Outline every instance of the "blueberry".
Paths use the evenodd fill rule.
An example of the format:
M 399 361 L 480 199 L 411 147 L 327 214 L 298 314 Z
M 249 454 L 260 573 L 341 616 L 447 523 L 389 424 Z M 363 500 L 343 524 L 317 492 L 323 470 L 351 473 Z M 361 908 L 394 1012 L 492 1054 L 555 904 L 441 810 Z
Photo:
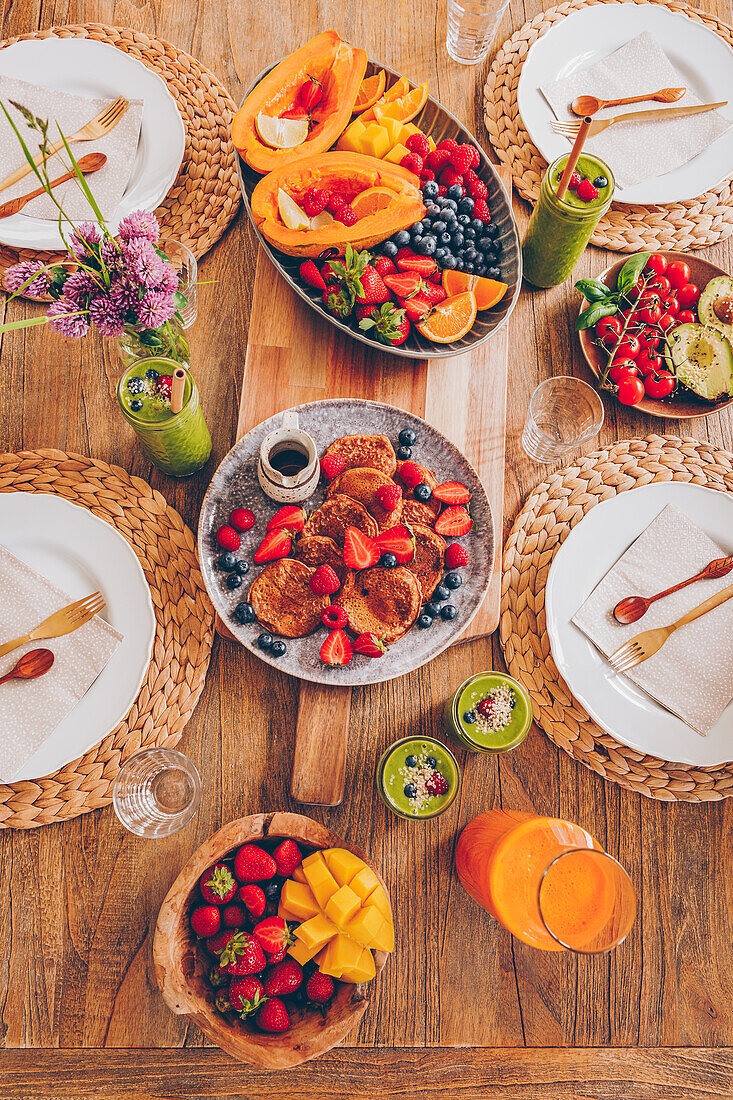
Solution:
M 410 234 L 413 239 L 419 236 L 421 237 L 425 231 L 425 227 L 422 221 L 418 221 L 410 227 Z
M 444 584 L 438 584 L 433 593 L 432 600 L 435 602 L 443 602 L 448 599 L 450 594 L 449 591 Z
M 593 181 L 593 186 L 600 189 L 608 186 L 608 179 L 603 175 L 598 175 Z
M 474 207 L 474 200 L 468 196 L 464 196 L 458 203 L 458 213 L 468 215 L 472 214 Z
M 281 884 L 276 880 L 272 880 L 266 883 L 262 883 L 262 888 L 267 899 L 271 901 L 279 896 L 281 889 Z
M 456 618 L 458 612 L 455 606 L 451 604 L 444 604 L 440 613 L 442 618 L 447 621 L 451 621 Z
M 135 399 L 130 402 L 130 408 L 133 412 L 137 412 L 143 409 L 143 401 L 139 399 Z
M 395 568 L 398 564 L 397 559 L 394 553 L 388 552 L 381 556 L 379 564 L 383 567 L 389 569 Z
M 494 248 L 490 250 L 482 253 L 483 260 L 487 266 L 493 266 L 497 262 L 498 256 Z
M 491 224 L 487 225 L 485 231 L 487 235 L 495 239 L 499 236 L 500 232 L 499 227 L 495 224 Z
M 412 448 L 405 446 L 403 446 L 398 449 L 397 454 L 397 458 L 404 461 L 410 459 L 412 456 Z
M 432 228 L 433 232 L 438 235 L 446 231 L 447 227 L 446 222 L 442 220 L 438 220 L 433 223 Z
M 237 561 L 235 554 L 230 551 L 226 551 L 217 558 L 216 563 L 219 568 L 227 572 L 231 572 L 235 568 Z
M 473 218 L 471 222 L 472 228 L 478 233 L 483 232 L 483 222 L 477 218 Z
M 463 227 L 470 227 L 471 218 L 465 213 L 459 213 L 457 220 L 458 224 Z
M 284 656 L 287 651 L 286 643 L 280 640 L 274 641 L 270 649 L 270 652 L 273 657 L 278 658 Z
M 446 196 L 439 196 L 435 201 L 438 206 L 443 209 L 449 201 Z
M 159 372 L 153 368 L 146 369 L 145 376 L 149 381 L 157 381 L 159 377 Z
M 463 721 L 468 725 L 475 724 L 477 720 L 477 716 L 475 710 L 469 710 L 464 713 L 463 717 Z
M 451 234 L 446 227 L 446 230 L 440 233 L 438 239 L 441 245 L 445 246 L 449 246 L 451 243 Z
M 226 585 L 230 590 L 234 590 L 242 585 L 242 578 L 238 572 L 229 572 L 226 578 Z
M 473 262 L 467 260 L 463 266 L 463 271 L 466 273 L 471 275 L 475 274 L 475 266 Z
M 250 567 L 248 562 L 243 560 L 237 560 L 234 567 L 235 571 L 241 576 L 245 576 L 249 571 Z
M 485 263 L 479 261 L 475 265 L 475 274 L 476 274 L 482 277 L 486 275 L 487 267 Z
M 475 241 L 476 235 L 476 231 L 469 225 L 463 229 L 464 236 L 467 241 Z
M 398 245 L 392 240 L 386 240 L 381 247 L 381 251 L 383 255 L 389 258 L 393 258 L 398 252 Z
M 460 256 L 457 257 L 455 266 L 457 271 L 464 271 L 464 264 L 463 260 Z
M 423 239 L 423 237 L 419 235 L 412 238 L 412 247 L 415 251 L 419 251 L 419 247 Z
M 500 280 L 501 276 L 501 272 L 500 268 L 496 266 L 488 267 L 487 273 L 488 277 L 495 280 Z
M 131 394 L 141 394 L 145 388 L 145 384 L 142 378 L 136 376 L 128 379 L 127 388 Z
M 432 219 L 430 220 L 440 217 L 441 210 L 436 204 L 432 204 L 427 207 L 426 214 Z
M 435 253 L 437 245 L 436 238 L 432 235 L 427 235 L 422 238 L 418 251 L 421 255 L 430 256 Z
M 447 195 L 448 199 L 455 201 L 457 207 L 457 202 L 463 198 L 463 187 L 459 184 L 453 184 L 448 188 Z
M 459 249 L 465 244 L 465 239 L 462 231 L 458 230 L 452 234 L 451 241 L 452 247 L 455 249 Z
M 417 620 L 417 624 L 420 629 L 425 629 L 432 626 L 433 620 L 429 614 L 425 613 L 421 613 Z
M 447 201 L 445 205 L 446 209 L 451 209 L 455 214 L 457 211 L 457 203 L 452 196 L 451 198 L 450 193 L 448 195 Z
M 406 428 L 400 431 L 398 439 L 401 446 L 412 447 L 417 441 L 417 436 L 413 429 Z
M 444 582 L 447 587 L 452 590 L 458 589 L 462 583 L 462 577 L 460 573 L 451 571 L 445 575 Z
M 431 181 L 427 181 L 423 187 L 423 194 L 426 199 L 436 199 L 439 195 L 439 186 L 437 182 Z
M 405 759 L 406 766 L 412 768 L 417 766 L 418 762 L 417 757 L 413 754 L 409 754 Z
M 443 268 L 445 258 L 447 254 L 447 250 L 442 246 L 435 249 L 434 258 L 439 267 Z
M 403 229 L 394 234 L 391 239 L 398 248 L 408 246 L 410 239 L 410 233 L 406 230 Z
M 474 263 L 478 259 L 479 254 L 473 246 L 470 245 L 464 249 L 464 259 L 470 263 Z
M 500 254 L 503 250 L 503 244 L 500 240 L 496 239 L 494 241 L 494 249 L 495 253 Z
M 514 709 L 514 708 L 516 704 L 516 699 L 512 694 L 509 704 L 510 709 Z
M 250 603 L 246 602 L 241 602 L 234 608 L 233 617 L 236 622 L 243 624 L 255 621 L 256 617 L 254 609 Z
M 443 268 L 445 269 L 452 270 L 457 268 L 457 263 L 456 259 L 453 255 L 449 253 L 445 258 L 443 262 Z
M 273 644 L 274 640 L 271 634 L 264 632 L 258 636 L 257 643 L 260 649 L 266 651 L 270 650 Z
M 424 604 L 424 612 L 430 616 L 431 618 L 435 618 L 440 612 L 440 608 L 438 603 L 432 600 Z
M 458 226 L 457 215 L 452 209 L 446 209 L 443 214 L 443 219 L 446 223 L 448 229 L 451 231 L 455 230 Z
M 435 757 L 431 756 L 426 756 L 425 762 L 429 767 L 435 769 L 437 766 L 437 761 Z
M 413 799 L 417 797 L 417 787 L 411 783 L 407 783 L 404 788 L 404 793 L 407 798 Z
M 432 489 L 427 483 L 420 483 L 415 487 L 413 491 L 415 499 L 423 503 L 429 501 L 432 495 Z

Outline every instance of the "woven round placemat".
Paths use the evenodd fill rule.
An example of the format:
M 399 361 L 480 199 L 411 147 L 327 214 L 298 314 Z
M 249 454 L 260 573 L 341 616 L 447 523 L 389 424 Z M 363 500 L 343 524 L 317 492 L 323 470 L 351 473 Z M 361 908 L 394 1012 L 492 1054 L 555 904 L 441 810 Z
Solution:
M 520 117 L 517 102 L 517 86 L 529 48 L 559 20 L 593 3 L 622 3 L 630 0 L 568 0 L 529 20 L 505 42 L 496 56 L 484 89 L 485 123 L 494 149 L 501 162 L 511 170 L 515 186 L 523 198 L 534 204 L 538 198 L 541 180 L 547 163 L 532 141 Z M 666 205 L 646 206 L 615 203 L 599 221 L 591 240 L 594 245 L 622 252 L 663 249 L 688 250 L 701 248 L 726 238 L 733 232 L 733 177 L 729 176 L 723 183 L 694 199 Z M 733 28 L 709 13 L 698 11 L 676 0 L 631 0 L 645 5 L 656 3 L 708 27 L 733 47 Z
M 53 774 L 39 779 L 0 785 L 0 827 L 28 828 L 69 819 L 111 803 L 111 787 L 122 763 L 141 748 L 176 745 L 202 691 L 210 657 L 213 638 L 214 613 L 204 589 L 196 555 L 194 536 L 179 514 L 167 504 L 163 496 L 144 481 L 115 466 L 77 454 L 51 450 L 0 454 L 0 492 L 50 492 L 85 508 L 118 529 L 135 550 L 150 588 L 157 623 L 151 662 L 135 702 L 123 721 L 94 748 Z
M 0 42 L 0 50 L 22 40 L 48 38 L 87 38 L 112 45 L 135 57 L 163 79 L 176 103 L 186 131 L 185 151 L 179 174 L 165 199 L 155 212 L 161 224 L 164 236 L 182 241 L 200 259 L 221 236 L 237 213 L 241 199 L 236 167 L 236 154 L 230 138 L 230 122 L 236 107 L 230 95 L 216 77 L 195 58 L 164 40 L 127 28 L 88 23 L 55 27 L 14 37 Z M 21 259 L 42 258 L 47 262 L 60 254 L 0 246 L 0 271 Z
M 709 768 L 665 761 L 628 748 L 594 724 L 570 692 L 553 662 L 545 622 L 545 585 L 553 557 L 571 530 L 596 504 L 616 494 L 658 481 L 681 481 L 733 493 L 733 454 L 692 438 L 652 435 L 645 438 L 621 441 L 549 476 L 528 498 L 513 527 L 504 552 L 500 638 L 509 672 L 524 685 L 531 695 L 536 722 L 557 746 L 604 778 L 656 800 L 701 802 L 718 800 L 733 795 L 733 762 Z

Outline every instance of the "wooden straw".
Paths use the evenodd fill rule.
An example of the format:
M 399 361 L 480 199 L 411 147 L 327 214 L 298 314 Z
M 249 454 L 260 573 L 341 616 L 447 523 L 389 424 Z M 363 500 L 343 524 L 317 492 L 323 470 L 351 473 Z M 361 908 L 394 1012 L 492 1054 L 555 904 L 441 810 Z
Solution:
M 593 120 L 590 116 L 586 116 L 582 122 L 565 168 L 557 189 L 557 198 L 562 199 L 568 187 L 571 176 L 576 167 L 579 157 L 588 134 L 589 129 Z
M 183 402 L 186 378 L 186 373 L 184 369 L 180 367 L 174 370 L 171 391 L 171 412 L 174 414 L 180 413 L 183 406 Z

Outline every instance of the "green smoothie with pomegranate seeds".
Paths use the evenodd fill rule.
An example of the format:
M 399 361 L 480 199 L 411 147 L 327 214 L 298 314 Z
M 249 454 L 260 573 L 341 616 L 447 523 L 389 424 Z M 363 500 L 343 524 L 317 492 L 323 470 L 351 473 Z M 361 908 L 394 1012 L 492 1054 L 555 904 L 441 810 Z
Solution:
M 376 771 L 376 783 L 380 796 L 391 811 L 406 819 L 429 819 L 443 813 L 455 799 L 460 785 L 460 774 L 456 757 L 443 743 L 429 738 L 412 738 L 401 739 L 388 747 L 379 760 Z
M 526 737 L 532 722 L 532 705 L 529 696 L 520 683 L 507 675 L 496 672 L 485 672 L 474 676 L 465 681 L 446 702 L 444 709 L 444 723 L 446 730 L 459 740 L 463 746 L 474 752 L 503 752 L 517 747 Z
M 560 284 L 569 276 L 586 247 L 598 221 L 610 205 L 614 190 L 614 179 L 611 170 L 600 158 L 584 153 L 579 156 L 576 170 L 581 179 L 580 186 L 568 187 L 562 199 L 558 198 L 557 190 L 569 154 L 562 155 L 546 171 L 542 181 L 540 193 L 522 244 L 523 258 L 523 273 L 526 280 L 535 286 L 545 288 Z

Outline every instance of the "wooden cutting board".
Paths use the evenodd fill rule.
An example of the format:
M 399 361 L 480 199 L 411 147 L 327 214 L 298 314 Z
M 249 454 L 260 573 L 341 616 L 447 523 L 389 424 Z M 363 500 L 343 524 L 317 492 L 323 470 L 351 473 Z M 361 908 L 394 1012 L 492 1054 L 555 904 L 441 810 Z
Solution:
M 399 358 L 373 349 L 341 333 L 298 298 L 274 268 L 262 250 L 257 263 L 236 439 L 276 412 L 304 403 L 338 396 L 371 399 L 406 409 L 426 419 L 459 447 L 479 473 L 491 505 L 494 527 L 495 553 L 490 585 L 481 608 L 456 644 L 492 633 L 498 627 L 500 611 L 508 345 L 508 325 L 475 350 L 454 358 L 425 361 Z M 351 688 L 336 688 L 301 682 L 291 791 L 296 801 L 327 806 L 338 805 L 343 797 Z M 501 179 L 511 196 L 511 175 L 500 168 Z M 219 619 L 216 627 L 224 637 L 234 637 Z M 332 762 L 327 772 L 324 761 Z

